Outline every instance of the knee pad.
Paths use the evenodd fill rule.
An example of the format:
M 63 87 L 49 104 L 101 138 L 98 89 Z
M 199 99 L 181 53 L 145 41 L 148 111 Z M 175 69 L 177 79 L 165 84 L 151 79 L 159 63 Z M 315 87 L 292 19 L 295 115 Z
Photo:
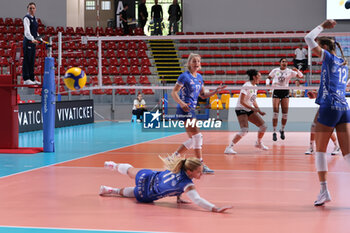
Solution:
M 201 133 L 199 133 L 197 134 L 192 136 L 193 144 L 193 148 L 196 149 L 202 149 L 203 137 Z
M 274 112 L 273 115 L 273 119 L 277 119 L 279 114 L 278 112 Z
M 260 126 L 258 132 L 266 132 L 267 128 L 268 127 L 264 124 Z
M 288 116 L 288 113 L 282 113 L 282 119 L 283 119 L 287 120 Z
M 316 168 L 317 172 L 326 171 L 328 171 L 328 166 L 326 157 L 326 153 L 322 152 L 316 152 L 316 156 L 315 160 Z
M 311 131 L 310 129 L 311 133 L 315 133 L 316 131 L 316 124 L 314 123 L 312 123 L 311 127 Z
M 130 164 L 118 164 L 118 169 L 119 173 L 126 175 L 127 175 L 127 173 L 128 169 L 132 167 Z
M 237 134 L 242 137 L 243 137 L 248 133 L 249 129 L 247 128 L 241 128 L 241 131 Z
M 189 139 L 183 143 L 184 146 L 188 149 L 189 149 L 193 148 L 194 144 L 193 146 L 193 139 L 191 138 Z

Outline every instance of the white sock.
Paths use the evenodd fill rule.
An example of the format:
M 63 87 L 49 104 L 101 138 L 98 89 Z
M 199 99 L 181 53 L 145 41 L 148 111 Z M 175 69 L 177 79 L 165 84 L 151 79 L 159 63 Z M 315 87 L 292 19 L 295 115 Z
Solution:
M 344 156 L 344 160 L 348 163 L 349 166 L 350 164 L 350 153 Z
M 284 131 L 285 127 L 285 125 L 282 125 L 281 130 L 282 131 Z
M 235 145 L 232 141 L 229 146 L 232 147 Z
M 277 127 L 273 127 L 273 132 L 275 133 L 277 129 Z
M 259 144 L 261 144 L 261 138 L 257 138 L 258 145 Z
M 135 197 L 134 192 L 134 188 L 136 187 L 127 187 L 125 188 L 124 188 L 123 192 L 123 196 L 126 197 Z
M 320 182 L 321 188 L 321 192 L 323 192 L 328 190 L 327 181 L 322 181 Z

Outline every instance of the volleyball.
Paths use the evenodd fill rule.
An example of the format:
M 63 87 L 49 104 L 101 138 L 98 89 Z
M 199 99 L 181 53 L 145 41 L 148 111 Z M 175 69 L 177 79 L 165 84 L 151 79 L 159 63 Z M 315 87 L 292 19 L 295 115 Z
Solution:
M 64 82 L 68 89 L 69 88 L 71 90 L 78 90 L 84 87 L 86 83 L 87 80 L 85 72 L 81 69 L 77 67 L 72 67 L 66 71 L 64 78 Z

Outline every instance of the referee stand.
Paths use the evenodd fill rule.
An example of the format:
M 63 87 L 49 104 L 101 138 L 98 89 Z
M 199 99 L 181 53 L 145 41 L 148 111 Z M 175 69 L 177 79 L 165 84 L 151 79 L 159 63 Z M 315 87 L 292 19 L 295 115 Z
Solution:
M 9 74 L 0 74 L 0 109 L 2 109 L 2 114 L 0 114 L 0 153 L 13 154 L 29 154 L 38 153 L 43 151 L 48 152 L 53 152 L 52 148 L 44 150 L 43 148 L 31 147 L 23 148 L 19 147 L 19 143 L 18 139 L 19 133 L 19 129 L 18 114 L 19 110 L 17 101 L 18 87 L 36 88 L 41 88 L 46 85 L 51 88 L 47 95 L 48 97 L 52 97 L 52 92 L 54 97 L 55 90 L 54 88 L 55 84 L 54 77 L 54 63 L 53 58 L 45 58 L 45 69 L 43 81 L 43 85 L 30 85 L 18 84 L 16 70 L 16 66 L 19 63 L 21 55 L 21 48 L 14 44 L 11 45 L 10 71 Z M 43 92 L 42 97 L 43 110 L 44 110 L 44 102 L 49 103 L 46 107 L 50 113 L 56 111 L 51 107 L 54 107 L 54 102 L 50 101 L 51 98 L 44 99 Z M 45 118 L 45 114 L 42 110 L 44 120 L 43 124 L 44 132 L 44 149 L 45 147 Z M 53 119 L 46 120 L 47 123 L 55 120 L 55 116 Z M 52 127 L 52 122 L 49 126 Z M 52 133 L 54 132 L 51 128 Z

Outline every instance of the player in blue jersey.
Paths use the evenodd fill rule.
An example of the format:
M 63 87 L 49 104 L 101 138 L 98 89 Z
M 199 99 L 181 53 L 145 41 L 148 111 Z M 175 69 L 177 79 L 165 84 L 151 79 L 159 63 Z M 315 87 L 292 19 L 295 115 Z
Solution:
M 347 61 L 345 58 L 340 44 L 333 39 L 322 37 L 318 38 L 318 43 L 315 42 L 315 38 L 325 29 L 332 29 L 337 23 L 333 20 L 327 20 L 318 26 L 305 36 L 305 40 L 312 52 L 322 59 L 322 63 L 321 80 L 316 103 L 320 105 L 319 110 L 319 114 L 316 125 L 316 156 L 315 161 L 319 179 L 321 185 L 321 189 L 316 201 L 314 203 L 315 206 L 320 206 L 331 200 L 327 185 L 327 173 L 328 169 L 326 157 L 326 150 L 329 139 L 335 127 L 339 143 L 342 153 L 346 162 L 350 165 L 350 110 L 345 96 L 346 84 L 348 77 L 348 70 Z M 342 54 L 342 58 L 336 56 L 336 45 Z
M 192 181 L 193 178 L 200 179 L 202 172 L 202 164 L 199 159 L 192 157 L 186 159 L 174 156 L 176 157 L 164 159 L 160 157 L 168 170 L 162 171 L 156 171 L 148 169 L 139 169 L 135 168 L 129 164 L 117 164 L 111 161 L 105 161 L 105 167 L 119 172 L 120 173 L 126 175 L 135 180 L 135 187 L 115 188 L 105 186 L 101 186 L 99 195 L 104 196 L 110 196 L 135 197 L 140 202 L 149 203 L 168 196 L 177 196 L 177 203 L 186 203 L 188 202 L 181 199 L 180 195 L 185 192 L 187 196 L 192 202 L 209 211 L 220 213 L 232 208 L 232 206 L 218 207 L 202 198 L 198 194 Z
M 204 92 L 204 84 L 202 76 L 198 72 L 201 68 L 201 57 L 197 54 L 191 53 L 188 58 L 187 62 L 187 66 L 188 70 L 181 74 L 178 79 L 176 84 L 171 94 L 173 98 L 178 104 L 176 114 L 177 119 L 187 121 L 185 120 L 196 119 L 195 109 L 197 105 L 198 96 L 203 99 L 208 98 L 218 93 L 226 87 L 224 86 L 219 86 L 215 91 L 207 93 Z M 194 148 L 195 156 L 203 162 L 202 153 L 202 143 L 203 139 L 202 135 L 197 127 L 191 125 L 187 125 L 186 129 L 189 139 L 182 144 L 172 156 L 179 156 L 189 149 Z M 213 173 L 214 171 L 204 164 L 203 165 L 203 173 Z

